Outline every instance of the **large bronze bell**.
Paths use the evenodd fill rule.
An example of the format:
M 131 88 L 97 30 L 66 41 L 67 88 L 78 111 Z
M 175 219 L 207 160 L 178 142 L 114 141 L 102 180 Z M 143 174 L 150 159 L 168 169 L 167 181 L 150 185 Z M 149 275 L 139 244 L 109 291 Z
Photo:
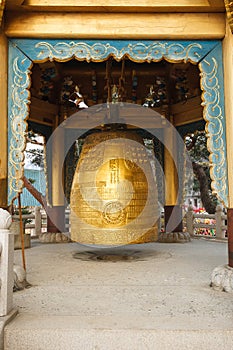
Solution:
M 71 196 L 71 239 L 82 244 L 107 245 L 118 245 L 149 242 L 157 240 L 158 232 L 156 221 L 158 217 L 158 211 L 157 190 L 156 185 L 147 151 L 140 136 L 134 132 L 128 131 L 103 131 L 98 133 L 94 133 L 88 136 L 85 140 L 75 173 L 72 185 Z

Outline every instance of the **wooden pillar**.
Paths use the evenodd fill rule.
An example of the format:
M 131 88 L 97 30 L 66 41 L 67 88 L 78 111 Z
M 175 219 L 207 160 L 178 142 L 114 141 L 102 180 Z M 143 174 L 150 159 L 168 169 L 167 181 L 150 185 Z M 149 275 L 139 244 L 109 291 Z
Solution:
M 51 157 L 52 165 L 52 181 L 51 185 L 52 201 L 52 208 L 48 209 L 47 212 L 48 216 L 47 227 L 48 232 L 65 232 L 65 214 L 64 199 L 63 176 L 63 170 L 62 172 L 64 157 L 64 131 L 61 127 L 56 130 L 56 136 L 53 137 L 52 144 L 52 159 Z
M 173 129 L 169 127 L 165 129 L 165 139 L 164 160 L 165 182 L 165 205 L 164 209 L 165 217 L 165 232 L 182 232 L 183 229 L 182 224 L 182 209 L 178 202 L 178 175 L 175 162 L 177 156 L 176 151 L 176 143 L 175 134 Z M 173 150 L 172 156 L 168 150 L 169 148 Z
M 227 211 L 227 224 L 228 242 L 228 265 L 233 268 L 233 208 L 228 208 Z
M 228 176 L 228 189 L 229 193 L 228 200 L 228 207 L 227 211 L 228 223 L 227 227 L 228 237 L 228 262 L 230 267 L 233 267 L 233 151 L 232 153 L 233 147 L 233 89 L 233 36 L 227 22 L 226 29 L 226 35 L 223 42 L 223 53 L 224 75 L 225 101 L 226 128 L 226 138 L 227 154 Z
M 0 207 L 7 208 L 7 166 L 8 162 L 7 155 L 8 154 L 7 149 L 7 141 L 8 137 L 7 130 L 8 130 L 7 125 L 7 70 L 8 52 L 8 48 L 7 39 L 1 29 L 0 31 L 0 55 L 1 59 L 0 70 L 0 104 L 1 108 L 0 113 L 1 129 L 0 152 Z
M 182 209 L 181 205 L 175 205 L 167 206 L 167 204 L 164 208 L 165 226 L 165 232 L 181 232 L 183 231 L 182 214 Z
M 47 232 L 54 233 L 63 232 L 64 234 L 65 230 L 65 207 L 63 206 L 54 206 L 50 208 L 48 208 L 46 209 L 47 215 Z

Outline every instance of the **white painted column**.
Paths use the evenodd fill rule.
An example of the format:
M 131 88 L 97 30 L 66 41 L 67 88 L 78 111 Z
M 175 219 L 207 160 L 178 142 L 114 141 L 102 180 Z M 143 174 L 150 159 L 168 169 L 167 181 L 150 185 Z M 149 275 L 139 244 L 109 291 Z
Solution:
M 4 210 L 0 208 L 0 269 L 0 316 L 5 316 L 9 314 L 13 307 L 13 271 L 14 249 L 14 234 L 9 231 L 10 226 L 12 221 L 11 216 L 8 211 Z

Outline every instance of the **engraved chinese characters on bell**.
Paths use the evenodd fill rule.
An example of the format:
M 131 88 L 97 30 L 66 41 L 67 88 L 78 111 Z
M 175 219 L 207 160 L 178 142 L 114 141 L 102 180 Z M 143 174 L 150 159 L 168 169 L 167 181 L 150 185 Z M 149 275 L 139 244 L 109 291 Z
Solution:
M 75 173 L 72 185 L 71 196 L 71 240 L 86 244 L 109 245 L 117 245 L 150 242 L 157 240 L 158 232 L 157 225 L 158 213 L 157 190 L 146 148 L 143 143 L 143 139 L 136 133 L 129 131 L 104 131 L 99 133 L 93 133 L 86 138 Z

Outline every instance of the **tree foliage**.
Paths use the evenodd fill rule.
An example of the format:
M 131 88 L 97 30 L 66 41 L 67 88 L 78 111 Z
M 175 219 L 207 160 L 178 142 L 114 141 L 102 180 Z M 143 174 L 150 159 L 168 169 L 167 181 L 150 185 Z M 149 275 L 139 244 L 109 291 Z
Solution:
M 26 148 L 26 152 L 28 160 L 34 165 L 38 166 L 39 167 L 43 167 L 44 165 L 43 158 L 44 160 L 44 142 L 40 142 L 39 139 L 41 139 L 41 136 L 35 133 L 31 130 L 29 132 L 28 130 L 26 141 L 27 139 L 27 145 L 31 144 L 30 145 L 30 149 L 29 147 Z
M 210 170 L 209 153 L 207 146 L 207 139 L 206 134 L 204 130 L 200 131 L 197 131 L 191 134 L 188 134 L 185 138 L 186 147 L 188 151 L 192 161 L 193 169 L 195 177 L 194 185 L 193 189 L 196 193 L 199 189 L 200 193 L 201 200 L 206 211 L 211 214 L 215 213 L 216 206 L 217 204 L 217 200 L 216 196 L 212 193 L 211 186 Z

